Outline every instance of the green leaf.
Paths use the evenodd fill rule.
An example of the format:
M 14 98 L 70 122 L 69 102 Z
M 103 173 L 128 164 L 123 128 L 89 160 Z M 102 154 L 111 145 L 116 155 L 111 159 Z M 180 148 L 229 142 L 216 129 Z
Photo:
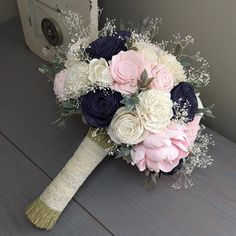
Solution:
M 61 117 L 59 118 L 50 124 L 55 125 L 58 127 L 58 128 L 66 126 L 65 125 L 65 119 Z
M 146 89 L 148 89 L 150 85 L 154 79 L 155 78 L 148 78 L 148 74 L 146 70 L 145 68 L 140 77 L 140 80 L 138 80 L 138 86 L 141 90 Z
M 132 160 L 131 155 L 127 156 L 123 156 L 123 160 L 125 160 L 128 164 L 132 162 Z
M 144 69 L 140 77 L 141 82 L 145 83 L 148 78 L 148 74 L 146 70 L 147 69 Z
M 131 155 L 130 150 L 131 152 L 131 147 L 126 145 L 122 145 L 118 150 L 117 155 L 116 154 L 115 159 L 122 158 L 129 163 L 132 161 Z
M 64 102 L 63 102 L 62 106 L 64 107 L 62 108 L 69 109 L 73 109 L 74 108 L 74 104 L 71 103 L 71 101 L 66 101 Z
M 155 78 L 150 78 L 146 81 L 145 86 L 145 88 L 149 88 L 150 85 Z
M 177 57 L 181 56 L 183 51 L 183 49 L 181 45 L 179 44 L 177 44 L 174 50 L 174 53 L 173 54 Z
M 150 188 L 154 187 L 154 183 L 155 184 L 150 176 L 149 176 L 147 177 L 146 177 L 142 184 L 145 188 Z
M 199 109 L 198 108 L 197 113 L 202 113 L 206 116 L 213 118 L 215 118 L 215 117 L 212 112 L 213 107 L 214 109 L 215 104 L 213 104 L 205 108 Z
M 54 78 L 55 74 L 51 66 L 50 65 L 42 64 L 41 64 L 39 68 L 38 67 L 39 72 L 43 74 L 50 79 Z
M 135 106 L 139 103 L 139 98 L 137 94 L 134 94 L 130 96 L 125 96 L 125 97 L 122 101 L 121 99 L 121 104 L 124 104 L 129 111 L 133 110 Z
M 191 66 L 191 63 L 190 63 L 186 61 L 180 61 L 181 65 L 185 68 Z
M 121 31 L 125 31 L 126 29 L 126 28 L 123 18 L 120 18 L 120 29 Z

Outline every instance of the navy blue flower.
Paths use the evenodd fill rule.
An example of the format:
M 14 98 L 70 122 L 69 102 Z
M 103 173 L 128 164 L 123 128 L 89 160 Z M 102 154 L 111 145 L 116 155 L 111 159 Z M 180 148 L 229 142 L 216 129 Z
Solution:
M 108 127 L 110 123 L 118 108 L 122 105 L 120 102 L 123 98 L 121 94 L 117 92 L 111 91 L 106 91 L 98 89 L 96 91 L 92 91 L 88 93 L 82 97 L 81 106 L 82 113 L 88 125 L 94 128 L 103 128 Z
M 95 58 L 100 59 L 98 58 L 103 58 L 107 60 L 107 61 L 111 60 L 112 56 L 117 54 L 121 51 L 127 51 L 126 43 L 126 39 L 128 36 L 129 38 L 131 34 L 129 32 L 121 31 L 119 32 L 118 32 L 112 36 L 109 36 L 101 37 L 97 39 L 90 44 L 86 50 L 86 51 L 91 59 Z
M 180 106 L 180 108 L 184 108 L 185 105 L 186 107 L 185 109 L 188 113 L 187 117 L 189 122 L 193 120 L 196 113 L 197 113 L 198 103 L 197 98 L 195 94 L 194 89 L 192 85 L 186 82 L 181 82 L 171 90 L 171 97 L 172 101 L 178 103 Z M 176 113 L 175 108 L 174 110 L 173 108 L 174 115 L 175 117 Z

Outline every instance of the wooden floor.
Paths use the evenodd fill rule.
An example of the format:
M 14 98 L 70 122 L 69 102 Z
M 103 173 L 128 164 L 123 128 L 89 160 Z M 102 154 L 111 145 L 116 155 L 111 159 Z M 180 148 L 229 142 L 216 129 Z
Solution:
M 111 235 L 126 236 L 236 236 L 236 145 L 213 131 L 207 130 L 213 134 L 216 144 L 210 151 L 215 160 L 214 165 L 207 170 L 196 170 L 192 177 L 195 183 L 194 187 L 188 190 L 174 191 L 170 186 L 174 181 L 172 177 L 162 178 L 154 189 L 147 189 L 142 186 L 143 175 L 134 168 L 126 164 L 121 160 L 105 159 L 89 178 L 70 203 L 53 231 L 47 232 L 36 229 L 24 218 L 24 208 L 39 195 L 65 164 L 85 135 L 87 130 L 86 126 L 82 124 L 81 119 L 77 117 L 70 121 L 65 129 L 57 129 L 51 124 L 57 117 L 57 108 L 51 85 L 37 71 L 40 60 L 26 49 L 19 23 L 15 19 L 0 25 L 0 236 L 32 236 L 36 235 L 75 236 L 107 236 Z

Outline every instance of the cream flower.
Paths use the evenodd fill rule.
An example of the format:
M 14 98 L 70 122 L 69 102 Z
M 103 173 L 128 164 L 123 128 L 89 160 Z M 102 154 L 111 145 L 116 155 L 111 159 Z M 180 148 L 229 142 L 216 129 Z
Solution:
M 84 62 L 79 62 L 67 70 L 67 77 L 65 81 L 65 90 L 68 98 L 76 99 L 77 98 L 85 93 L 88 89 L 90 85 L 88 78 L 89 71 L 89 67 L 88 63 Z
M 108 133 L 111 139 L 116 143 L 120 144 L 122 143 L 126 144 L 131 145 L 137 144 L 141 142 L 147 137 L 149 132 L 145 130 L 143 125 L 140 119 L 136 113 L 131 111 L 128 111 L 126 108 L 122 107 L 121 108 L 117 110 L 116 114 L 113 119 L 108 130 Z
M 161 64 L 164 64 L 169 70 L 173 75 L 174 79 L 174 83 L 175 85 L 181 82 L 186 81 L 186 76 L 183 67 L 180 62 L 177 61 L 176 57 L 172 55 L 167 53 L 167 52 L 162 51 L 161 53 L 160 51 L 157 62 Z
M 151 132 L 156 133 L 170 124 L 170 119 L 171 119 L 173 115 L 172 108 L 173 104 L 170 98 L 170 93 L 167 93 L 160 90 L 150 89 L 139 94 L 139 104 L 136 105 L 136 110 L 138 115 L 142 121 L 145 128 L 146 129 Z
M 110 70 L 108 64 L 104 58 L 99 58 L 101 59 L 94 59 L 90 61 L 89 68 L 89 75 L 88 79 L 90 80 L 92 84 L 99 85 L 110 85 L 111 83 L 111 77 Z
M 158 55 L 161 51 L 162 53 L 162 49 L 155 45 L 150 43 L 144 42 L 138 42 L 134 44 L 134 48 L 135 46 L 138 50 L 138 53 L 143 56 L 144 60 L 146 60 L 152 63 L 156 64 L 158 60 Z

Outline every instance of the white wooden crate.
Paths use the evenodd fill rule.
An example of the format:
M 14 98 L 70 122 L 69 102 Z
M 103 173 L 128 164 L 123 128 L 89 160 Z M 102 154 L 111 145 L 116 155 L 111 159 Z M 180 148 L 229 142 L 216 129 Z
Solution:
M 51 27 L 54 28 L 53 44 L 62 44 L 66 46 L 70 41 L 70 37 L 68 33 L 68 29 L 66 27 L 61 21 L 58 13 L 62 10 L 72 10 L 78 12 L 82 16 L 84 21 L 86 25 L 91 25 L 92 33 L 97 30 L 98 24 L 97 0 L 49 0 L 17 0 L 21 21 L 24 33 L 25 41 L 30 50 L 43 59 L 49 61 L 51 60 L 50 55 L 45 56 L 43 53 L 43 47 L 49 47 L 51 43 L 46 38 L 42 30 L 42 21 L 47 26 L 51 24 Z

